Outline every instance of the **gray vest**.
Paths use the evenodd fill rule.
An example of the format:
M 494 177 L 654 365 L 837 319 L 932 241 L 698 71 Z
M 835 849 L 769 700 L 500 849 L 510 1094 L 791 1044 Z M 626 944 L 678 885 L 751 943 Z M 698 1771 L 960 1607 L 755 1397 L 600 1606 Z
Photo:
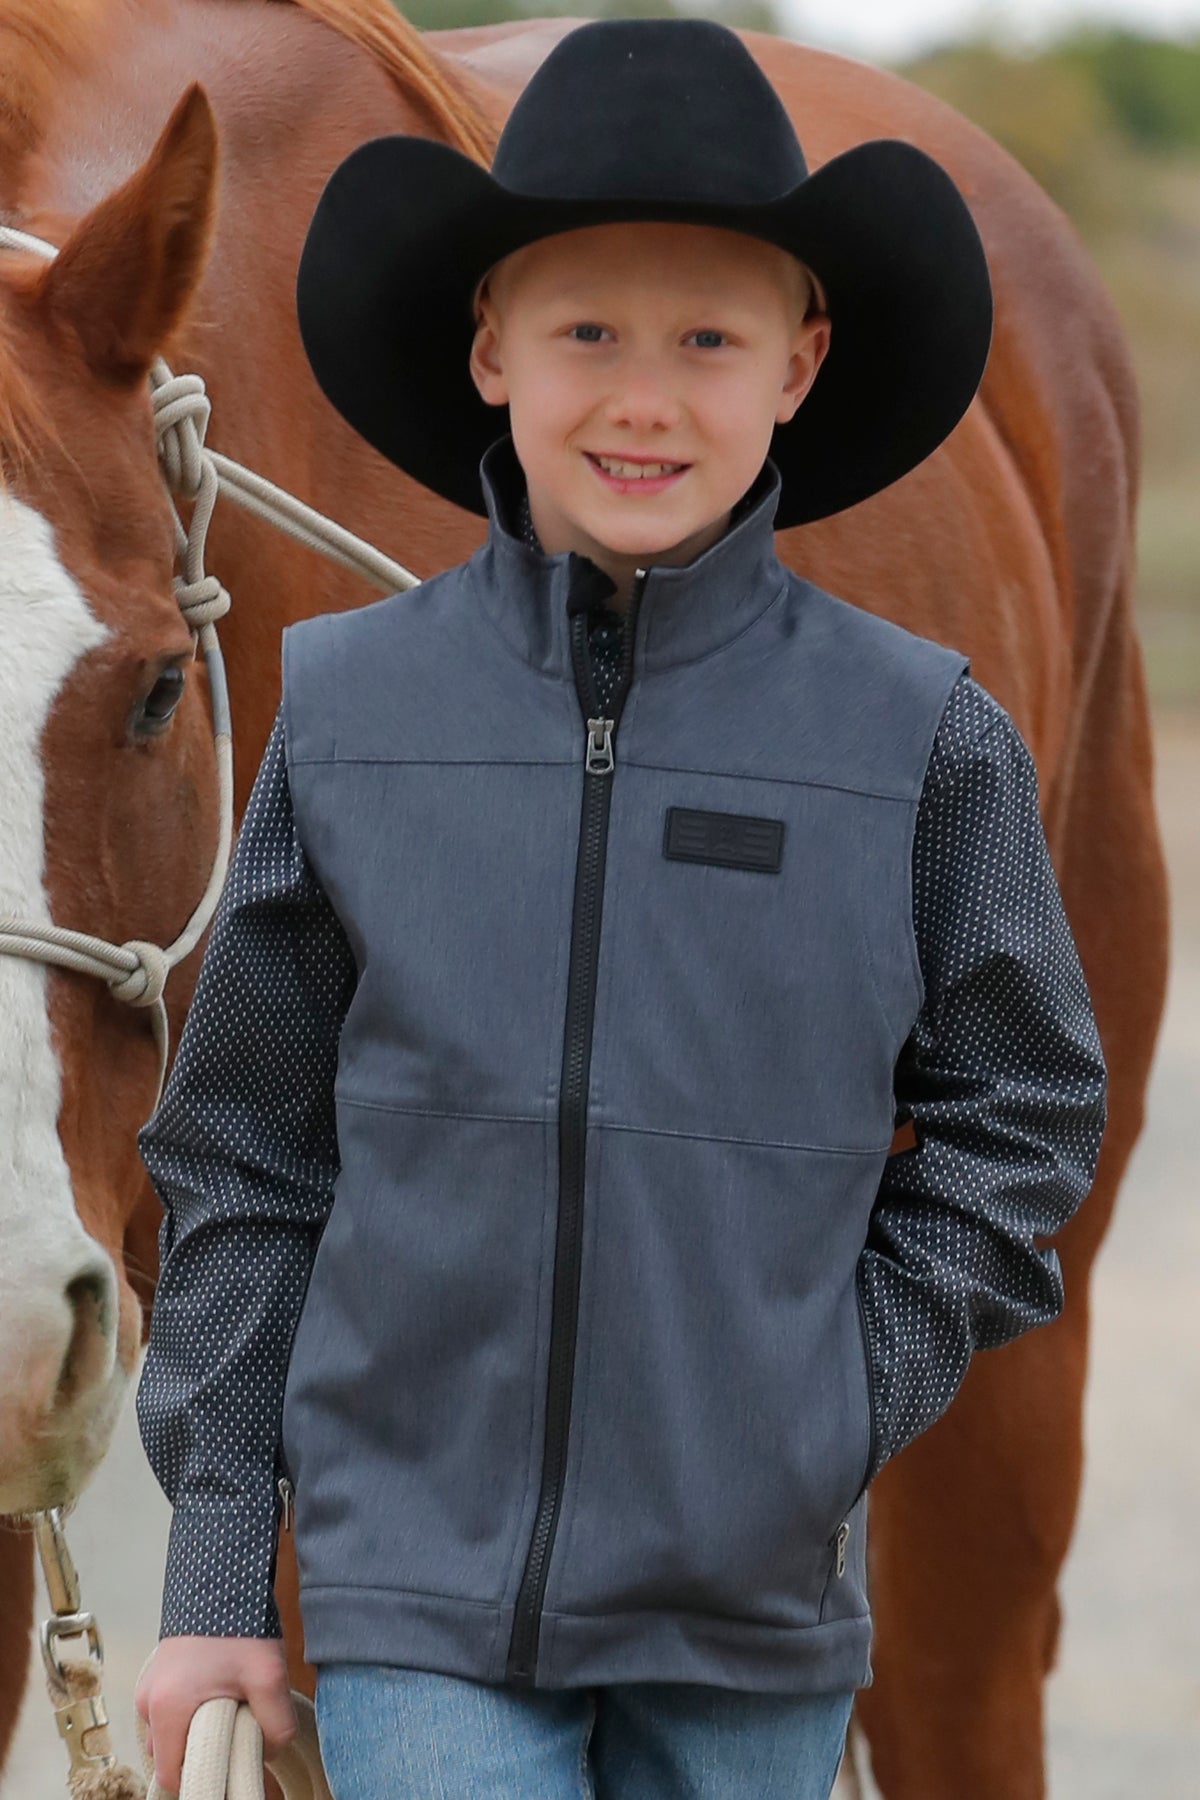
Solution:
M 489 537 L 470 559 L 405 594 L 288 626 L 283 639 L 283 705 L 297 833 L 351 943 L 360 975 L 340 1039 L 336 1089 L 341 1169 L 293 1347 L 284 1412 L 308 1659 L 375 1660 L 547 1687 L 659 1679 L 792 1692 L 850 1688 L 871 1680 L 864 1524 L 877 1396 L 854 1277 L 894 1126 L 893 1067 L 923 1000 L 912 918 L 911 851 L 916 808 L 940 715 L 967 658 L 832 596 L 786 569 L 773 549 L 779 474 L 768 460 L 757 504 L 690 565 L 652 565 L 634 593 L 631 676 L 614 728 L 588 727 L 580 609 L 607 584 L 579 554 L 539 555 L 510 530 L 519 473 L 508 437 L 482 459 Z

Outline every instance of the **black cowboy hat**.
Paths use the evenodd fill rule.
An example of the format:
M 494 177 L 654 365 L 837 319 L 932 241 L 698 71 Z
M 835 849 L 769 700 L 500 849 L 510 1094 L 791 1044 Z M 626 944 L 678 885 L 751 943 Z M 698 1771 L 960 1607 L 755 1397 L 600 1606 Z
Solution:
M 726 26 L 700 19 L 590 21 L 569 32 L 546 57 L 510 110 L 489 171 L 441 141 L 396 134 L 363 142 L 331 173 L 312 218 L 298 267 L 296 301 L 304 350 L 328 400 L 369 443 L 413 478 L 469 511 L 486 514 L 478 469 L 483 452 L 509 425 L 508 409 L 485 404 L 469 372 L 474 284 L 496 261 L 536 238 L 616 220 L 679 220 L 731 228 L 777 244 L 810 267 L 823 285 L 832 330 L 829 349 L 812 387 L 790 422 L 776 425 L 769 451 L 782 476 L 777 530 L 836 513 L 890 484 L 928 456 L 961 419 L 981 380 L 992 330 L 991 290 L 983 247 L 966 203 L 942 166 L 913 144 L 885 137 L 857 144 L 810 174 L 786 108 L 740 38 Z

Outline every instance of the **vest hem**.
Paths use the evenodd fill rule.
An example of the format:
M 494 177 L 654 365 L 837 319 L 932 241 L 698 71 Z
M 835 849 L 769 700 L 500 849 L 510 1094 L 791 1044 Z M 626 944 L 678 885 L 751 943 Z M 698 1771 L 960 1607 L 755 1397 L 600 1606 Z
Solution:
M 744 1691 L 786 1693 L 842 1692 L 873 1684 L 870 1656 L 872 1629 L 870 1613 L 803 1627 L 779 1626 L 698 1613 L 640 1612 L 582 1615 L 545 1610 L 542 1619 L 536 1687 L 546 1689 L 650 1681 L 692 1683 Z M 426 1669 L 490 1683 L 504 1683 L 513 1607 L 407 1590 L 360 1586 L 308 1585 L 300 1589 L 305 1659 L 312 1663 L 347 1661 Z

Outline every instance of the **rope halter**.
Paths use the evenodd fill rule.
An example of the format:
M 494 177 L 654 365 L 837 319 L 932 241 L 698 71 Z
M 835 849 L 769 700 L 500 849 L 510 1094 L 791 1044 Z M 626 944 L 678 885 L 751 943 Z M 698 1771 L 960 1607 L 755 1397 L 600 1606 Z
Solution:
M 194 950 L 215 912 L 228 869 L 233 839 L 232 728 L 224 663 L 215 628 L 232 604 L 228 590 L 204 565 L 206 539 L 217 498 L 224 491 L 250 511 L 391 593 L 418 585 L 413 573 L 252 471 L 206 448 L 204 441 L 211 410 L 203 379 L 196 373 L 174 374 L 161 357 L 150 365 L 149 379 L 159 464 L 168 491 L 194 503 L 186 532 L 172 499 L 177 555 L 182 571 L 172 579 L 177 603 L 204 656 L 208 677 L 218 785 L 218 839 L 207 886 L 181 934 L 166 948 L 137 938 L 118 945 L 86 933 L 0 911 L 0 952 L 89 974 L 105 981 L 116 1000 L 148 1009 L 159 1054 L 154 1111 L 162 1097 L 169 1055 L 169 1025 L 163 993 L 168 973 Z M 0 248 L 29 251 L 53 260 L 58 248 L 34 235 L 0 225 Z

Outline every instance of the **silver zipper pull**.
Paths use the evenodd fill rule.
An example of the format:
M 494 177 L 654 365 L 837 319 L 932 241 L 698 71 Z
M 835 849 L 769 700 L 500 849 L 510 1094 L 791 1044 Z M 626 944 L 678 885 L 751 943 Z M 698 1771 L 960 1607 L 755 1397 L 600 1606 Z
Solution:
M 286 1476 L 282 1476 L 278 1479 L 277 1486 L 282 1508 L 281 1525 L 284 1530 L 290 1530 L 291 1526 L 294 1491 L 291 1480 Z
M 612 743 L 613 720 L 604 718 L 589 718 L 587 722 L 586 751 L 586 772 L 606 773 L 611 772 L 614 766 Z
M 843 1521 L 838 1530 L 836 1542 L 836 1574 L 839 1578 L 844 1575 L 846 1563 L 846 1549 L 851 1529 L 849 1521 Z

